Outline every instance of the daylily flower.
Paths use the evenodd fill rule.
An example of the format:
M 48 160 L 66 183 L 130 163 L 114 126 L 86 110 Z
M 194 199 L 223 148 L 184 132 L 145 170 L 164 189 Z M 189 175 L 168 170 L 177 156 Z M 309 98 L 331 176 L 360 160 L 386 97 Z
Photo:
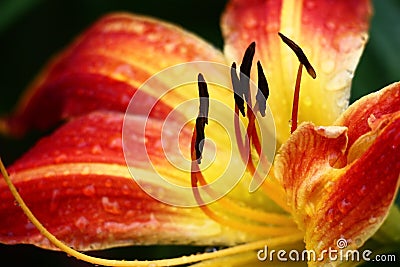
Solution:
M 393 204 L 399 187 L 400 159 L 400 83 L 396 83 L 362 98 L 347 109 L 352 76 L 366 41 L 371 8 L 369 1 L 255 1 L 232 0 L 227 6 L 222 18 L 222 28 L 225 40 L 224 54 L 197 37 L 173 25 L 145 17 L 120 13 L 105 16 L 88 29 L 65 50 L 51 61 L 22 98 L 14 114 L 0 121 L 0 130 L 11 135 L 22 136 L 31 129 L 47 130 L 63 123 L 55 132 L 44 138 L 7 169 L 13 183 L 30 209 L 42 224 L 62 242 L 78 250 L 92 250 L 125 245 L 180 244 L 223 246 L 231 247 L 216 252 L 151 262 L 138 262 L 95 261 L 89 257 L 84 259 L 99 264 L 144 266 L 182 264 L 204 261 L 199 266 L 260 264 L 256 252 L 268 245 L 269 249 L 290 248 L 314 250 L 318 254 L 329 248 L 336 249 L 338 240 L 345 239 L 348 243 L 344 250 L 361 248 L 380 228 L 393 242 L 400 240 L 399 228 L 381 227 L 390 212 L 388 226 L 400 217 L 397 207 Z M 150 197 L 135 183 L 127 169 L 122 146 L 122 129 L 125 111 L 131 98 L 142 84 L 154 74 L 176 64 L 197 61 L 209 61 L 231 66 L 232 62 L 240 63 L 245 50 L 253 42 L 257 43 L 254 58 L 262 64 L 270 89 L 268 103 L 275 121 L 278 152 L 266 180 L 255 193 L 248 193 L 251 171 L 250 167 L 239 184 L 227 195 L 214 203 L 200 207 L 182 208 L 165 204 Z M 165 160 L 164 153 L 179 154 L 176 150 L 161 147 L 159 142 L 164 120 L 176 106 L 188 99 L 197 99 L 197 90 L 187 90 L 158 103 L 148 117 L 140 113 L 127 116 L 133 126 L 147 121 L 146 136 L 133 135 L 132 142 L 141 143 L 145 138 L 148 153 L 161 173 L 185 185 L 191 185 L 190 173 L 185 176 Z M 47 249 L 56 248 L 26 217 L 3 180 L 0 184 L 0 242 L 7 244 L 29 243 Z M 296 58 L 278 36 L 279 31 L 298 43 L 317 72 L 317 80 L 304 75 L 301 84 L 298 119 L 300 125 L 291 133 L 289 123 L 292 113 L 293 93 L 298 63 Z M 184 154 L 189 158 L 194 123 L 186 123 L 185 113 L 172 122 L 183 126 L 181 132 L 168 133 L 167 140 L 172 142 L 177 135 Z M 227 161 L 224 156 L 217 158 L 202 175 L 210 183 Z M 215 93 L 209 83 L 209 96 L 235 109 L 233 92 Z M 221 140 L 219 131 L 206 129 L 205 135 L 217 144 L 223 156 L 231 150 Z M 149 181 L 146 187 L 174 198 L 180 198 L 159 185 Z M 142 165 L 148 156 L 144 155 L 132 167 L 138 169 L 144 178 L 152 173 Z M 161 89 L 167 88 L 182 72 L 158 81 Z M 139 102 L 143 107 L 155 101 L 154 96 L 143 93 Z M 230 83 L 229 73 L 215 73 Z M 256 160 L 261 153 L 250 150 L 251 158 Z M 327 255 L 321 261 L 308 264 L 328 263 Z M 254 81 L 261 78 L 254 72 L 250 72 Z M 205 82 L 213 77 L 204 76 Z M 196 77 L 198 73 L 187 73 Z

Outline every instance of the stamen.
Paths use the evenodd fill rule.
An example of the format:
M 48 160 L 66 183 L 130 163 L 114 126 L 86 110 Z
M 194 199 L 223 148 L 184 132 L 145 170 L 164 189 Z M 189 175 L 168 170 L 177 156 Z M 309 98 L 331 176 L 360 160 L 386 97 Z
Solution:
M 204 102 L 200 101 L 200 106 L 199 113 L 193 133 L 191 144 L 191 155 L 192 159 L 191 168 L 191 183 L 193 194 L 198 205 L 203 212 L 211 219 L 219 223 L 242 231 L 249 232 L 260 235 L 279 235 L 290 232 L 294 233 L 299 230 L 292 224 L 278 224 L 275 226 L 270 226 L 273 222 L 290 221 L 282 215 L 273 214 L 267 221 L 254 220 L 265 224 L 266 222 L 270 225 L 249 224 L 248 221 L 242 222 L 222 217 L 216 213 L 203 201 L 198 188 L 198 183 L 204 186 L 207 185 L 199 167 L 199 158 L 197 152 L 197 147 L 204 136 L 204 130 L 205 122 L 202 116 L 208 115 L 208 89 L 203 76 L 199 73 L 199 96 L 205 96 L 207 101 Z M 239 209 L 245 213 L 243 214 L 238 214 L 233 211 L 234 215 L 242 219 L 245 218 L 249 218 L 246 215 L 253 217 L 261 214 L 250 211 L 244 208 Z M 253 131 L 251 125 L 254 127 L 255 123 L 254 122 L 255 116 L 251 109 L 248 109 L 249 125 L 247 130 L 249 135 Z M 259 175 L 255 172 L 255 168 L 251 158 L 251 153 L 246 161 L 249 169 L 252 175 Z M 212 189 L 208 188 L 206 191 L 209 195 L 213 196 L 215 194 Z M 225 201 L 223 205 L 231 207 L 233 205 Z M 234 110 L 238 111 L 237 106 Z
M 202 211 L 210 218 L 215 221 L 222 225 L 230 227 L 241 231 L 255 234 L 260 235 L 265 235 L 276 236 L 283 235 L 289 233 L 294 233 L 298 232 L 298 228 L 294 225 L 282 226 L 270 226 L 249 224 L 248 222 L 241 222 L 237 220 L 233 220 L 222 216 L 217 214 L 206 205 L 203 200 L 198 189 L 196 181 L 203 181 L 200 183 L 205 184 L 205 181 L 199 169 L 196 161 L 192 161 L 192 171 L 191 173 L 192 177 L 191 181 L 193 194 Z M 240 218 L 246 218 L 242 214 Z
M 305 66 L 307 71 L 310 76 L 314 79 L 316 78 L 316 73 L 314 69 L 311 65 L 301 48 L 297 44 L 281 33 L 278 33 L 283 42 L 289 46 L 294 52 L 298 58 L 299 62 L 300 62 L 297 74 L 295 88 L 294 92 L 292 112 L 291 125 L 291 134 L 297 129 L 298 108 L 299 100 L 300 86 L 303 66 Z
M 260 222 L 266 224 L 274 224 L 279 225 L 294 226 L 296 225 L 294 221 L 288 215 L 261 211 L 262 210 L 257 210 L 243 206 L 239 205 L 228 198 L 221 198 L 212 204 L 218 204 L 225 208 L 226 211 L 236 216 L 245 218 Z M 207 183 L 202 175 L 197 175 L 196 180 L 198 180 L 201 186 L 206 186 Z M 206 187 L 207 194 L 209 194 L 212 198 L 216 199 L 217 194 L 210 187 Z
M 256 97 L 256 101 L 258 108 L 259 111 L 262 117 L 265 117 L 266 103 L 267 98 L 268 100 L 269 94 L 269 88 L 268 83 L 261 64 L 259 60 L 257 63 L 258 77 L 258 91 Z
M 314 79 L 316 78 L 316 73 L 314 69 L 311 65 L 309 61 L 304 53 L 300 47 L 294 42 L 290 39 L 281 33 L 279 31 L 278 34 L 281 38 L 284 43 L 286 44 L 293 50 L 301 64 L 303 64 L 306 68 L 306 69 L 310 76 Z
M 291 133 L 292 133 L 297 129 L 297 125 L 298 121 L 297 122 L 298 114 L 298 109 L 299 99 L 300 87 L 302 72 L 303 64 L 301 63 L 300 62 L 297 74 L 295 88 L 293 100 L 292 114 L 291 121 Z
M 261 150 L 261 145 L 256 127 L 255 113 L 259 111 L 262 116 L 265 116 L 266 104 L 266 100 L 269 94 L 269 90 L 267 81 L 260 62 L 257 62 L 258 74 L 259 79 L 258 83 L 259 87 L 256 97 L 256 103 L 252 110 L 251 106 L 250 75 L 252 63 L 254 57 L 256 44 L 253 41 L 248 47 L 245 52 L 240 69 L 240 80 L 237 76 L 236 71 L 236 63 L 233 63 L 231 69 L 231 77 L 233 89 L 235 93 L 234 97 L 235 99 L 235 116 L 234 118 L 235 134 L 236 139 L 242 161 L 246 164 L 246 167 L 254 177 L 261 179 L 260 175 L 258 174 L 253 161 L 251 146 L 254 145 L 255 148 L 261 162 L 268 163 L 267 159 Z M 242 98 L 243 94 L 246 101 L 248 123 L 246 131 L 246 135 L 248 138 L 248 142 L 246 142 L 242 139 L 239 124 L 238 110 L 244 115 L 244 104 Z
M 245 52 L 240 69 L 240 83 L 242 87 L 242 91 L 245 99 L 247 103 L 247 105 L 251 107 L 250 86 L 250 75 L 252 64 L 253 58 L 255 53 L 255 49 L 256 43 L 252 42 L 248 47 Z
M 199 164 L 201 163 L 202 153 L 204 146 L 205 133 L 204 135 L 205 124 L 208 124 L 209 101 L 209 96 L 208 92 L 207 85 L 201 72 L 198 76 L 198 86 L 200 102 L 199 111 L 195 126 L 196 130 L 196 139 L 195 143 L 196 159 Z
M 243 117 L 245 117 L 244 102 L 243 96 L 244 98 L 242 87 L 241 88 L 239 77 L 237 76 L 236 69 L 236 64 L 237 63 L 233 62 L 231 68 L 231 76 L 232 86 L 234 91 L 234 95 L 235 105 L 240 111 Z

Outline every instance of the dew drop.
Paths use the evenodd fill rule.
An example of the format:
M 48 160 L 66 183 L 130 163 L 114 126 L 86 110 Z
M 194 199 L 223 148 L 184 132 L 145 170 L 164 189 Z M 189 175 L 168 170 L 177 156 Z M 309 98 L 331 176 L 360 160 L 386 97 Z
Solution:
M 371 216 L 368 221 L 370 224 L 373 224 L 377 222 L 377 218 L 372 216 Z
M 325 24 L 325 25 L 327 29 L 332 30 L 336 29 L 336 25 L 337 26 L 335 22 L 333 21 L 328 20 Z
M 111 138 L 109 142 L 109 146 L 111 149 L 120 148 L 122 147 L 122 141 L 121 137 L 114 137 L 116 138 Z
M 325 60 L 324 62 L 323 60 L 321 67 L 323 72 L 328 74 L 332 72 L 334 70 L 335 66 L 335 61 L 333 60 Z
M 112 187 L 113 183 L 111 179 L 106 179 L 105 184 L 106 187 Z
M 112 214 L 120 214 L 121 212 L 119 204 L 117 201 L 110 201 L 108 197 L 102 197 L 102 205 L 105 211 Z
M 340 222 L 338 226 L 338 230 L 341 231 L 343 231 L 344 226 L 343 222 Z
M 349 95 L 345 93 L 346 94 L 344 94 L 336 99 L 336 102 L 337 106 L 343 109 L 347 108 L 347 107 L 349 103 Z
M 81 216 L 75 221 L 75 225 L 80 231 L 84 230 L 89 223 L 89 222 L 86 217 L 82 216 Z
M 245 23 L 245 26 L 247 29 L 251 29 L 255 27 L 257 24 L 256 18 L 255 20 L 253 17 L 249 17 L 249 19 L 248 17 Z
M 344 199 L 338 203 L 338 207 L 339 211 L 343 214 L 347 214 L 350 209 L 351 209 L 351 205 L 349 201 L 346 199 Z
M 357 194 L 361 197 L 365 195 L 367 190 L 367 189 L 366 185 L 362 185 L 357 191 Z
M 27 230 L 31 230 L 36 228 L 32 222 L 30 221 L 28 221 L 25 225 L 25 229 Z
M 305 6 L 307 7 L 305 8 L 312 9 L 315 7 L 315 1 L 306 1 Z
M 90 173 L 90 168 L 87 166 L 83 167 L 83 168 L 81 172 L 81 174 L 86 175 Z
M 67 155 L 63 154 L 60 154 L 55 157 L 54 158 L 54 162 L 56 163 L 60 163 L 66 160 L 67 159 Z
M 328 222 L 333 222 L 334 218 L 334 210 L 335 209 L 331 208 L 327 211 L 327 214 L 326 214 Z
M 50 211 L 53 212 L 56 210 L 59 204 L 59 197 L 58 197 L 60 194 L 60 190 L 56 189 L 54 189 L 52 193 L 52 197 L 50 201 Z
M 18 206 L 20 206 L 18 202 L 15 200 L 14 201 L 14 206 L 20 207 Z
M 99 145 L 94 145 L 92 148 L 91 153 L 94 154 L 98 154 L 102 153 L 102 147 Z
M 348 71 L 342 71 L 338 73 L 327 83 L 326 88 L 326 90 L 331 91 L 336 91 L 344 89 L 350 83 L 352 76 Z
M 123 195 L 127 195 L 130 194 L 131 191 L 130 190 L 128 186 L 127 185 L 123 185 L 121 189 L 122 189 L 122 193 Z
M 304 106 L 305 105 L 309 107 L 312 105 L 312 100 L 310 96 L 305 96 L 303 99 Z
M 209 253 L 218 251 L 218 248 L 214 247 L 206 247 L 204 251 L 205 253 Z
M 85 187 L 84 186 L 83 191 L 82 189 L 84 195 L 90 197 L 95 195 L 95 186 L 93 185 L 89 185 Z
M 53 171 L 49 171 L 45 173 L 44 176 L 45 177 L 50 177 L 55 175 L 55 172 Z

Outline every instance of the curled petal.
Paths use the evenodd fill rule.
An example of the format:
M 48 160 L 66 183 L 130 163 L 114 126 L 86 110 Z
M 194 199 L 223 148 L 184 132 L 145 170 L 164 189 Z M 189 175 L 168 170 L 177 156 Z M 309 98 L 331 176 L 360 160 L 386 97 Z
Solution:
M 400 181 L 400 164 L 398 160 L 400 156 L 400 113 L 396 112 L 386 118 L 384 123 L 382 123 L 368 134 L 368 138 L 359 140 L 368 140 L 355 159 L 342 168 L 336 168 L 332 167 L 341 156 L 345 154 L 347 143 L 347 131 L 345 127 L 336 126 L 330 127 L 316 127 L 311 124 L 303 124 L 282 148 L 277 160 L 277 174 L 288 193 L 288 201 L 292 207 L 292 211 L 298 224 L 305 232 L 305 240 L 307 249 L 314 249 L 317 253 L 329 248 L 338 249 L 336 242 L 341 238 L 345 238 L 348 243 L 347 249 L 355 249 L 361 246 L 368 238 L 372 236 L 384 221 L 395 198 Z
M 229 60 L 237 62 L 249 44 L 255 40 L 258 48 L 255 61 L 260 60 L 264 67 L 269 79 L 271 94 L 268 100 L 273 113 L 280 142 L 284 142 L 289 136 L 290 132 L 288 124 L 292 107 L 292 101 L 298 63 L 296 58 L 279 39 L 278 32 L 283 33 L 299 44 L 316 71 L 318 79 L 314 80 L 310 77 L 304 76 L 301 87 L 299 114 L 299 121 L 311 121 L 319 125 L 328 125 L 334 122 L 341 113 L 347 108 L 353 74 L 368 37 L 367 33 L 371 9 L 370 1 L 366 0 L 336 1 L 316 1 L 306 0 L 302 1 L 280 0 L 265 1 L 261 0 L 235 0 L 228 4 L 222 19 L 222 28 L 225 40 L 224 52 Z
M 70 121 L 50 136 L 43 139 L 12 166 L 8 169 L 14 183 L 29 207 L 50 232 L 69 245 L 81 250 L 97 249 L 132 244 L 188 243 L 207 244 L 213 243 L 230 245 L 245 241 L 243 234 L 239 235 L 234 231 L 226 231 L 226 228 L 207 218 L 198 208 L 188 209 L 181 209 L 161 203 L 147 195 L 134 181 L 131 177 L 123 157 L 121 136 L 124 114 L 116 112 L 97 112 L 80 117 Z M 1 179 L 0 184 L 0 242 L 8 244 L 28 243 L 47 248 L 53 248 L 51 244 L 37 231 L 15 203 L 7 185 Z M 148 119 L 149 128 L 146 136 L 150 141 L 160 133 L 160 122 L 154 119 Z M 156 160 L 162 160 L 161 149 L 156 142 L 148 142 L 149 156 Z M 189 142 L 191 132 L 183 130 L 181 138 Z M 147 188 L 154 190 L 163 190 L 157 185 L 149 182 Z M 141 169 L 141 163 L 139 159 L 133 167 Z M 170 192 L 164 191 L 172 198 L 180 198 Z M 142 172 L 145 178 L 149 173 L 144 168 Z M 175 173 L 165 166 L 172 177 Z M 146 119 L 138 115 L 135 120 Z
M 217 62 L 225 62 L 222 54 L 199 38 L 182 30 L 175 26 L 150 18 L 122 13 L 104 16 L 76 39 L 70 46 L 51 61 L 38 77 L 22 98 L 14 114 L 4 120 L 0 120 L 0 130 L 17 135 L 21 135 L 31 128 L 46 129 L 55 125 L 61 120 L 84 114 L 96 110 L 108 110 L 125 111 L 129 101 L 140 85 L 152 75 L 169 66 L 190 61 L 205 60 Z M 166 81 L 160 81 L 160 86 L 164 86 Z M 144 102 L 152 100 L 147 98 Z M 164 114 L 160 112 L 154 115 Z
M 400 111 L 400 82 L 396 82 L 376 92 L 368 95 L 358 100 L 349 107 L 335 123 L 335 125 L 342 125 L 348 127 L 349 147 L 362 135 L 370 131 L 374 124 L 376 125 L 382 116 Z

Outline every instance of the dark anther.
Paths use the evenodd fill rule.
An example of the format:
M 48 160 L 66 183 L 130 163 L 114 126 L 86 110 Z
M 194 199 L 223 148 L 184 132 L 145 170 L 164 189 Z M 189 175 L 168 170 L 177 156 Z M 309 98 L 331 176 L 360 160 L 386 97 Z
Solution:
M 204 131 L 206 122 L 206 118 L 202 117 L 197 117 L 196 122 L 196 126 L 195 124 L 196 130 L 196 142 L 195 142 L 196 158 L 199 165 L 201 163 L 202 153 L 204 146 L 204 142 L 205 136 Z
M 305 67 L 310 76 L 315 79 L 316 77 L 316 73 L 314 69 L 311 65 L 306 56 L 300 47 L 295 43 L 287 37 L 282 34 L 283 33 L 278 33 L 283 42 L 286 44 L 293 50 L 301 64 L 303 64 Z
M 207 87 L 207 85 L 202 74 L 200 73 L 199 72 L 198 79 L 198 87 L 200 100 L 199 113 L 199 117 L 204 117 L 205 119 L 205 123 L 208 124 L 209 101 L 209 95 Z
M 240 72 L 247 76 L 248 77 L 250 77 L 250 73 L 253 59 L 255 53 L 255 49 L 256 43 L 254 42 L 252 42 L 248 47 L 245 52 L 240 68 Z
M 235 104 L 238 108 L 242 115 L 245 117 L 244 101 L 243 96 L 243 91 L 241 86 L 240 81 L 237 75 L 236 70 L 236 63 L 234 62 L 231 67 L 231 79 L 234 92 L 234 96 Z
M 256 102 L 258 103 L 259 111 L 262 117 L 266 116 L 265 115 L 266 105 L 266 100 L 268 99 L 269 95 L 269 88 L 268 83 L 261 64 L 259 60 L 257 63 L 258 77 L 258 91 L 256 97 Z
M 208 92 L 207 85 L 201 72 L 198 76 L 198 87 L 200 100 L 199 113 L 197 118 L 195 127 L 196 129 L 196 137 L 195 144 L 196 158 L 198 163 L 201 164 L 202 153 L 204 145 L 205 134 L 204 133 L 205 125 L 208 124 L 209 101 L 209 96 Z
M 240 81 L 242 88 L 243 94 L 247 103 L 249 104 L 250 102 L 249 96 L 250 88 L 250 75 L 253 58 L 255 53 L 255 49 L 256 43 L 252 42 L 248 47 L 245 52 L 240 69 Z

